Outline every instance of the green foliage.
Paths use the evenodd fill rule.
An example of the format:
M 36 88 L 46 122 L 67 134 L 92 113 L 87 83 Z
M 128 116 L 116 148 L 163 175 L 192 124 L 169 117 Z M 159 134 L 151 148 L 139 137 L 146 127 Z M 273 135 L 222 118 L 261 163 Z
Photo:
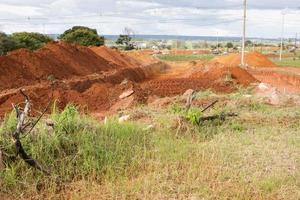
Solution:
M 0 56 L 3 55 L 4 55 L 8 52 L 13 50 L 17 48 L 17 43 L 10 37 L 4 33 L 0 32 Z
M 58 38 L 66 42 L 71 43 L 77 44 L 85 46 L 99 46 L 104 45 L 104 37 L 98 35 L 97 30 L 82 26 L 75 26 L 70 29 L 67 30 Z
M 171 106 L 171 110 L 173 113 L 181 115 L 185 119 L 193 124 L 197 124 L 198 122 L 199 116 L 200 118 L 203 114 L 199 108 L 190 108 L 187 112 L 185 108 L 176 103 L 173 103 Z
M 197 124 L 198 122 L 198 120 L 203 114 L 199 108 L 192 108 L 186 113 L 185 117 L 188 121 L 194 124 Z
M 226 45 L 226 48 L 233 48 L 234 46 L 232 42 L 228 42 Z
M 252 46 L 253 44 L 253 42 L 249 40 L 246 40 L 245 42 L 245 46 Z
M 51 176 L 46 178 L 43 174 L 30 167 L 19 158 L 15 160 L 7 159 L 4 160 L 6 168 L 0 172 L 0 185 L 3 191 L 8 191 L 13 188 L 18 190 L 39 183 L 44 185 L 53 186 L 80 179 L 91 179 L 97 181 L 106 178 L 113 179 L 126 174 L 135 174 L 141 166 L 148 150 L 151 146 L 151 138 L 149 132 L 143 130 L 139 125 L 131 123 L 124 123 L 120 124 L 117 120 L 111 119 L 105 124 L 100 124 L 87 116 L 80 115 L 75 106 L 69 105 L 60 113 L 55 111 L 51 116 L 55 124 L 54 129 L 47 127 L 44 122 L 39 123 L 34 132 L 26 137 L 22 138 L 22 142 L 24 147 L 28 153 L 51 171 Z M 1 149 L 10 154 L 14 155 L 15 150 L 11 138 L 11 134 L 14 129 L 15 123 L 15 114 L 10 114 L 3 123 L 0 130 L 0 139 Z
M 45 35 L 39 33 L 27 32 L 20 32 L 16 33 L 13 33 L 11 36 L 12 40 L 16 42 L 18 48 L 26 48 L 31 50 L 35 50 L 39 48 L 40 48 L 46 44 L 51 41 L 53 41 L 51 38 Z
M 120 35 L 116 42 L 116 44 L 120 45 L 124 45 L 125 46 L 125 50 L 130 50 L 134 49 L 134 47 L 131 42 L 132 41 L 132 37 L 129 35 Z

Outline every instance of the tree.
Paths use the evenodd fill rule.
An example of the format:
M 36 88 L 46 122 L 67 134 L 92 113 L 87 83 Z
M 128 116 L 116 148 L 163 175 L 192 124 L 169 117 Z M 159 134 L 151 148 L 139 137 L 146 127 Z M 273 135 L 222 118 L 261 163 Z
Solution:
M 134 35 L 134 31 L 132 29 L 125 27 L 123 31 L 124 33 L 125 34 L 121 34 L 118 39 L 117 38 L 116 44 L 120 45 L 124 45 L 125 46 L 125 50 L 130 50 L 134 49 L 134 46 L 132 42 L 132 36 Z
M 92 29 L 87 27 L 81 26 L 75 26 L 70 29 L 66 30 L 59 38 L 59 39 L 69 43 L 73 43 L 85 46 L 99 46 L 104 45 L 104 38 L 103 36 L 99 36 L 96 29 Z
M 12 40 L 17 44 L 17 48 L 26 48 L 31 50 L 35 50 L 39 48 L 40 48 L 46 44 L 51 41 L 53 41 L 53 39 L 43 34 L 31 32 L 19 32 L 17 33 L 13 33 L 11 37 Z
M 233 43 L 232 42 L 228 42 L 226 45 L 226 48 L 229 49 L 234 47 Z
M 252 41 L 248 40 L 247 41 L 246 39 L 245 46 L 252 46 L 253 45 Z
M 16 43 L 12 38 L 8 36 L 4 33 L 0 32 L 0 54 L 1 56 L 6 54 L 8 52 L 13 50 L 17 48 L 17 44 Z

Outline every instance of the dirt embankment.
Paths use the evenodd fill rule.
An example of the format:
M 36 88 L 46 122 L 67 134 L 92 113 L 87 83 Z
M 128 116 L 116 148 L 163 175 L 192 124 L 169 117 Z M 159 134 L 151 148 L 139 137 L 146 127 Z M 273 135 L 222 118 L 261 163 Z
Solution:
M 250 67 L 276 67 L 278 66 L 271 61 L 270 61 L 267 56 L 264 55 L 257 52 L 250 52 L 245 54 L 245 60 L 246 64 Z M 241 56 L 240 54 L 230 54 L 228 55 L 219 56 L 212 60 L 212 61 L 221 63 L 222 64 L 229 66 L 240 66 Z
M 54 99 L 57 100 L 58 106 L 62 108 L 69 103 L 73 103 L 82 107 L 91 112 L 98 112 L 123 109 L 134 104 L 146 102 L 149 95 L 167 96 L 180 94 L 189 89 L 199 90 L 211 88 L 220 92 L 229 92 L 235 90 L 237 85 L 248 85 L 256 81 L 248 72 L 242 69 L 225 67 L 221 64 L 200 62 L 178 63 L 177 64 L 161 62 L 147 52 L 147 53 L 135 51 L 124 53 L 104 47 L 85 47 L 72 45 L 60 42 L 53 42 L 36 51 L 31 51 L 22 49 L 11 53 L 6 56 L 0 57 L 0 116 L 11 110 L 11 103 L 19 103 L 23 101 L 23 98 L 19 92 L 19 88 L 25 89 L 27 94 L 31 97 L 34 109 L 40 110 L 46 106 L 53 91 Z M 124 99 L 119 97 L 126 91 L 130 91 L 132 94 Z M 51 88 L 51 83 L 54 79 L 54 84 Z
M 84 76 L 96 73 L 110 71 L 118 68 L 118 66 L 111 64 L 106 60 L 97 55 L 88 48 L 80 46 L 76 46 L 64 43 L 59 43 L 53 42 L 36 51 L 31 51 L 24 49 L 17 50 L 12 52 L 8 55 L 0 58 L 0 90 L 19 87 L 39 83 L 48 79 L 51 77 L 59 80 L 68 79 L 74 76 Z

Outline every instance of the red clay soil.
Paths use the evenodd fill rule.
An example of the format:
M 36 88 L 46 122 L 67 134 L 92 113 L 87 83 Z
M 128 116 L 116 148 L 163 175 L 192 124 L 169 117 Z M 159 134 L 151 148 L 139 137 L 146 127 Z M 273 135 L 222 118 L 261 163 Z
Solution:
M 122 53 L 117 50 L 112 49 L 105 46 L 101 46 L 99 47 L 90 47 L 90 49 L 96 53 L 99 56 L 106 60 L 107 60 L 112 63 L 118 65 L 122 67 L 138 67 L 142 65 L 142 63 L 138 62 L 138 61 Z
M 132 51 L 124 52 L 126 55 L 138 61 L 144 65 L 148 65 L 159 61 L 159 59 L 154 57 L 155 56 L 153 56 L 151 51 L 138 51 L 134 50 Z
M 157 63 L 157 60 L 147 53 L 135 52 L 127 53 L 134 57 L 131 57 L 105 47 L 99 47 L 91 48 L 72 45 L 60 42 L 53 42 L 36 51 L 31 51 L 22 49 L 11 53 L 6 56 L 0 57 L 0 117 L 11 110 L 11 104 L 25 101 L 20 93 L 18 88 L 22 87 L 30 97 L 32 101 L 34 110 L 42 110 L 48 103 L 52 93 L 52 89 L 50 83 L 47 79 L 52 74 L 56 79 L 54 86 L 54 98 L 57 102 L 59 107 L 63 108 L 66 104 L 71 103 L 78 105 L 92 112 L 99 112 L 106 111 L 111 109 L 116 110 L 121 109 L 127 106 L 146 102 L 149 95 L 168 96 L 182 94 L 188 89 L 200 90 L 211 88 L 219 92 L 230 92 L 236 89 L 236 84 L 247 85 L 257 81 L 253 77 L 244 70 L 236 67 L 229 68 L 220 64 L 210 63 L 209 69 L 200 63 L 193 63 L 194 70 L 183 72 L 181 70 L 179 74 L 186 73 L 186 76 L 175 75 L 168 64 L 164 63 Z M 135 92 L 127 99 L 120 99 L 119 97 L 123 92 L 131 89 Z M 158 76 L 150 79 L 151 75 L 156 73 L 165 73 L 163 77 Z M 141 60 L 145 61 L 141 67 Z M 140 60 L 136 61 L 135 56 Z
M 211 65 L 208 70 L 196 72 L 189 77 L 193 78 L 206 79 L 212 82 L 232 81 L 236 84 L 247 86 L 251 84 L 252 83 L 258 82 L 251 74 L 244 69 L 243 69 L 239 67 L 228 67 L 220 65 Z
M 256 52 L 250 52 L 245 54 L 245 61 L 248 66 L 251 67 L 276 67 L 278 66 L 268 59 L 268 57 L 260 53 Z M 228 54 L 230 55 L 225 55 L 214 58 L 212 61 L 218 62 L 225 65 L 230 66 L 239 66 L 241 58 L 241 55 L 239 54 Z
M 11 52 L 9 55 L 0 57 L 0 90 L 19 87 L 26 85 L 31 85 L 47 79 L 51 75 L 58 79 L 66 79 L 75 76 L 83 76 L 104 71 L 108 71 L 119 68 L 119 66 L 113 64 L 94 53 L 93 51 L 86 47 L 71 45 L 70 44 L 53 42 L 48 44 L 44 47 L 36 51 L 31 51 L 23 49 Z
M 287 68 L 280 68 L 260 69 L 254 69 L 249 71 L 255 78 L 262 82 L 267 83 L 275 87 L 280 91 L 284 93 L 289 93 L 294 94 L 296 93 L 300 94 L 300 79 L 299 68 L 294 68 L 291 67 Z
M 189 76 L 182 76 L 182 78 L 168 78 L 167 76 L 159 79 L 150 81 L 143 84 L 142 88 L 149 91 L 151 95 L 164 96 L 168 96 L 180 94 L 184 93 L 188 89 L 201 90 L 208 89 L 212 89 L 217 92 L 231 92 L 237 89 L 237 85 L 248 86 L 253 83 L 259 82 L 249 73 L 245 70 L 238 67 L 226 67 L 222 65 L 218 64 L 214 66 L 209 66 L 209 69 L 205 69 L 205 67 L 196 67 L 199 69 L 192 69 L 192 74 L 189 70 L 185 73 Z

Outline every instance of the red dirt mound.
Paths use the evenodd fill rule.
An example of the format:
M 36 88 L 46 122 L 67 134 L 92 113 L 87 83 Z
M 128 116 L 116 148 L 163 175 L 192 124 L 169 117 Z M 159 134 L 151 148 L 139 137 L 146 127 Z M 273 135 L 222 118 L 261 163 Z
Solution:
M 93 51 L 86 47 L 72 45 L 60 42 L 54 42 L 48 44 L 44 47 L 36 51 L 31 51 L 23 49 L 11 52 L 9 55 L 0 57 L 0 90 L 11 88 L 21 87 L 21 86 L 34 84 L 47 79 L 51 74 L 57 79 L 65 79 L 74 76 L 83 76 L 95 73 L 101 73 L 104 71 L 108 71 L 120 68 L 120 67 L 107 61 L 93 52 Z
M 160 60 L 153 56 L 152 57 L 152 53 L 148 51 L 142 50 L 144 51 L 130 51 L 126 52 L 126 55 L 138 61 L 144 65 L 147 65 L 152 64 L 159 61 Z
M 278 66 L 271 61 L 270 61 L 267 56 L 264 56 L 264 55 L 257 52 L 250 52 L 245 54 L 245 61 L 248 66 L 251 67 L 276 67 Z M 230 55 L 226 55 L 217 57 L 211 61 L 213 61 L 218 62 L 225 65 L 230 66 L 239 66 L 241 58 L 241 55 L 239 54 L 228 54 Z
M 239 84 L 244 86 L 248 86 L 252 83 L 258 82 L 251 74 L 244 69 L 243 69 L 239 67 L 229 67 L 223 66 L 219 64 L 212 66 L 209 67 L 209 69 L 202 68 L 202 70 L 194 73 L 190 76 L 191 78 L 206 79 L 210 81 L 211 82 L 226 82 L 231 81 L 235 83 L 235 84 Z
M 96 54 L 104 59 L 109 61 L 109 62 L 113 63 L 122 67 L 137 67 L 142 65 L 143 64 L 133 58 L 124 54 L 123 54 L 117 50 L 114 50 L 105 46 L 100 46 L 102 47 L 90 47 L 90 49 L 96 53 Z

